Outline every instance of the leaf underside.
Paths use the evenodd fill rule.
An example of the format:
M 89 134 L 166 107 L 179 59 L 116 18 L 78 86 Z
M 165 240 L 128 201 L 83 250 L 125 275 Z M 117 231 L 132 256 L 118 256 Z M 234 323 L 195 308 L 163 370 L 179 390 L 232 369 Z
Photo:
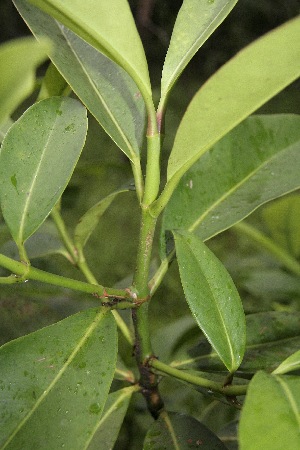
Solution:
M 146 121 L 145 105 L 138 88 L 127 73 L 119 66 L 94 48 L 74 33 L 47 14 L 30 4 L 25 0 L 14 0 L 17 9 L 35 36 L 40 39 L 46 34 L 54 44 L 54 48 L 50 56 L 52 61 L 74 91 L 105 130 L 132 162 L 138 160 L 144 137 Z

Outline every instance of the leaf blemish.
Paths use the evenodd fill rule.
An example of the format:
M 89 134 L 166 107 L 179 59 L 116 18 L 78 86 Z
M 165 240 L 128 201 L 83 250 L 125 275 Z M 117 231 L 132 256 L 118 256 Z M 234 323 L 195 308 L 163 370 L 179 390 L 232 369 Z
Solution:
M 65 131 L 72 131 L 76 128 L 75 127 L 74 123 L 71 123 L 71 124 L 66 127 L 65 126 Z
M 12 175 L 10 179 L 12 184 L 15 188 L 17 191 L 18 193 L 17 184 L 16 174 L 15 174 L 13 175 Z

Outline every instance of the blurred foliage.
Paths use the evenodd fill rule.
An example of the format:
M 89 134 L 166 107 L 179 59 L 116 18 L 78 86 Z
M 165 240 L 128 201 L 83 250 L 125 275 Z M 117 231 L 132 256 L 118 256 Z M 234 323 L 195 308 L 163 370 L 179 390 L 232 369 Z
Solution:
M 164 168 L 179 121 L 188 103 L 201 84 L 237 51 L 259 36 L 298 14 L 300 10 L 298 0 L 260 0 L 240 0 L 230 15 L 192 60 L 172 93 L 166 119 L 166 134 L 162 164 Z M 246 313 L 274 310 L 299 311 L 300 288 L 298 280 L 262 249 L 256 248 L 250 240 L 230 230 L 209 241 L 209 246 L 224 263 L 234 279 L 243 300 Z M 63 216 L 71 232 L 79 219 L 87 210 L 105 196 L 131 180 L 132 176 L 129 162 L 90 116 L 88 138 L 82 156 L 62 199 Z M 106 212 L 86 246 L 86 257 L 98 280 L 102 285 L 123 287 L 129 285 L 133 273 L 139 228 L 139 211 L 134 192 L 128 192 L 117 198 Z M 37 329 L 97 303 L 95 299 L 63 289 L 32 282 L 2 287 L 0 293 L 0 344 Z M 175 260 L 150 305 L 150 317 L 154 340 L 154 347 L 157 354 L 164 355 L 168 350 L 167 342 L 184 330 L 195 329 L 183 293 L 179 278 L 177 264 Z M 214 431 L 230 437 L 230 430 L 223 427 L 238 418 L 238 411 L 202 395 L 191 388 L 165 377 L 161 384 L 161 394 L 169 400 L 166 408 L 179 410 L 198 418 Z M 153 82 L 157 89 L 165 53 L 177 12 L 182 2 L 178 0 L 155 0 L 153 4 L 153 11 L 148 22 L 139 21 L 138 26 L 143 38 Z M 141 441 L 152 420 L 146 411 L 143 399 L 137 397 L 129 408 L 139 411 L 139 415 L 127 414 L 116 449 L 140 450 Z M 26 27 L 16 12 L 10 0 L 0 0 L 0 42 L 26 34 Z M 260 112 L 283 112 L 300 113 L 300 85 L 298 81 L 285 90 L 262 108 Z M 61 254 L 46 258 L 40 258 L 34 261 L 35 266 L 48 271 L 83 280 L 82 276 Z M 261 208 L 250 217 L 251 222 L 268 234 L 268 229 L 264 226 Z M 127 365 L 131 364 L 131 352 L 120 337 L 121 354 Z M 135 16 L 140 17 L 142 0 L 130 0 Z M 7 230 L 1 219 L 0 245 L 8 239 Z M 157 249 L 153 261 L 153 272 L 159 263 Z M 196 336 L 191 336 L 191 342 L 195 343 L 200 336 L 199 329 Z M 123 313 L 125 321 L 130 321 L 128 311 Z
M 255 38 L 299 13 L 299 4 L 297 0 L 282 2 L 275 0 L 265 0 L 258 2 L 251 0 L 240 0 L 234 10 L 193 59 L 172 93 L 166 119 L 166 135 L 162 163 L 164 167 L 180 119 L 189 101 L 204 80 L 237 51 Z M 258 250 L 245 238 L 236 236 L 232 230 L 212 240 L 209 245 L 227 266 L 239 288 L 245 303 L 246 312 L 259 311 L 288 304 L 293 296 L 299 297 L 299 288 L 294 286 L 293 276 L 287 273 L 266 253 Z M 88 138 L 82 156 L 62 199 L 63 216 L 70 230 L 74 229 L 77 221 L 85 211 L 105 196 L 131 180 L 131 171 L 129 161 L 90 116 Z M 117 199 L 104 215 L 86 247 L 87 258 L 101 284 L 125 286 L 131 283 L 138 235 L 139 213 L 134 192 L 128 192 Z M 10 322 L 16 320 L 16 324 L 11 323 L 8 327 L 2 326 L 2 342 L 18 335 L 31 331 L 86 306 L 79 306 L 78 300 L 82 295 L 67 292 L 56 287 L 40 285 L 31 282 L 26 284 L 2 287 L 0 297 L 6 306 L 12 298 L 17 311 L 27 301 L 33 300 L 35 306 L 30 312 L 30 327 L 22 326 L 29 320 L 26 311 L 14 319 L 10 317 Z M 152 1 L 131 0 L 131 7 L 139 20 L 138 25 L 142 35 L 154 83 L 158 84 L 167 44 L 181 1 L 160 0 Z M 159 328 L 189 313 L 180 284 L 176 262 L 174 262 L 151 304 L 153 326 Z M 26 33 L 26 28 L 9 0 L 1 0 L 0 40 L 7 40 Z M 262 108 L 261 112 L 289 112 L 300 113 L 300 93 L 297 82 L 291 86 Z M 66 276 L 83 279 L 79 272 L 59 254 L 46 259 L 35 260 L 35 265 L 55 273 L 62 273 Z M 148 20 L 141 23 L 141 8 L 151 11 Z M 8 233 L 4 224 L 0 231 L 1 242 L 6 241 Z M 153 272 L 159 263 L 157 252 L 154 256 Z M 256 221 L 260 222 L 259 212 L 254 216 Z M 283 294 L 278 288 L 279 282 L 283 289 Z M 164 30 L 164 38 L 158 31 Z M 21 110 L 16 112 L 16 117 L 21 114 Z M 12 334 L 8 329 L 16 329 Z M 160 314 L 162 307 L 165 315 Z M 51 291 L 51 300 L 47 299 Z M 88 299 L 94 304 L 96 300 Z

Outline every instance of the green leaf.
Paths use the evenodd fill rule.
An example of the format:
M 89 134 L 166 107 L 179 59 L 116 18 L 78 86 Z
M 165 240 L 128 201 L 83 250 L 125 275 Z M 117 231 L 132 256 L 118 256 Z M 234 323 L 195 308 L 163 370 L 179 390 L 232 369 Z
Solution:
M 146 95 L 151 96 L 151 89 L 147 64 L 143 47 L 132 16 L 128 2 L 123 0 L 88 0 L 84 3 L 80 0 L 30 0 L 30 2 L 49 14 L 69 28 L 86 41 L 126 70 L 140 88 Z
M 286 272 L 286 271 L 279 268 L 273 268 L 261 267 L 257 268 L 251 267 L 247 270 L 247 274 L 246 278 L 241 272 L 241 281 L 240 283 L 245 290 L 252 296 L 261 299 L 269 300 L 271 302 L 282 302 L 282 300 L 287 301 L 291 303 L 300 300 L 300 289 L 299 276 L 293 275 Z
M 262 212 L 263 219 L 269 230 L 274 241 L 286 250 L 292 255 L 296 257 L 300 257 L 300 194 L 295 194 L 285 198 L 280 199 L 265 207 Z
M 7 132 L 13 123 L 14 123 L 12 119 L 10 118 L 6 118 L 0 125 L 0 142 L 1 144 Z
M 242 364 L 239 368 L 239 372 L 252 374 L 261 369 L 269 371 L 275 370 L 284 358 L 288 358 L 292 354 L 298 350 L 300 345 L 300 312 L 284 312 L 272 311 L 252 314 L 246 316 L 246 322 L 247 336 L 245 353 Z M 193 367 L 202 370 L 222 370 L 223 366 L 216 352 L 206 346 L 204 339 L 200 339 L 199 344 L 190 350 L 188 358 L 180 363 L 174 363 L 175 367 Z
M 227 374 L 223 371 L 218 373 L 210 372 L 212 373 L 206 371 L 204 372 L 196 370 L 181 370 L 182 374 L 182 378 L 178 377 L 177 380 L 181 385 L 189 386 L 189 388 L 193 390 L 198 392 L 207 399 L 209 398 L 211 401 L 216 400 L 226 405 L 233 406 L 232 399 L 224 397 L 224 394 L 219 393 L 211 390 L 205 387 L 192 383 L 192 381 L 187 381 L 183 378 L 187 375 L 191 377 L 199 377 L 210 382 L 215 382 L 222 386 L 226 380 L 226 376 Z M 233 382 L 234 386 L 243 386 L 243 389 L 248 385 L 249 381 L 235 375 Z M 244 395 L 239 395 L 238 400 L 242 402 Z M 206 418 L 206 414 L 203 410 L 201 416 Z M 214 415 L 214 419 L 216 419 L 216 415 Z
M 291 371 L 298 370 L 300 369 L 300 349 L 283 361 L 272 373 L 278 375 L 287 373 Z
M 69 87 L 66 81 L 58 71 L 56 67 L 51 63 L 50 63 L 44 76 L 38 98 L 38 100 L 42 100 L 50 97 L 57 96 L 63 96 L 68 91 Z
M 174 232 L 177 257 L 182 284 L 188 304 L 197 323 L 227 368 L 231 372 L 236 371 L 242 361 L 245 347 L 246 332 L 245 319 L 242 304 L 239 295 L 229 274 L 223 265 L 209 249 L 194 235 L 187 233 L 183 234 Z
M 40 258 L 56 254 L 60 254 L 68 258 L 68 254 L 58 234 L 57 229 L 52 222 L 45 221 L 39 230 L 27 239 L 25 247 L 27 256 L 30 260 L 36 258 Z M 13 259 L 18 259 L 19 255 L 18 249 L 14 241 L 10 240 L 0 247 L 0 252 Z
M 47 58 L 47 54 L 51 49 L 50 42 L 44 38 L 39 44 L 33 37 L 28 38 L 24 38 L 11 41 L 5 44 L 0 47 L 0 71 L 1 75 L 0 94 L 0 123 L 8 118 L 18 105 L 30 95 L 34 88 L 35 82 L 35 69 Z
M 87 130 L 87 120 L 85 108 L 76 100 L 64 97 L 54 97 L 42 101 L 30 107 L 10 129 L 3 142 L 0 157 L 0 188 L 1 204 L 3 215 L 14 239 L 19 247 L 42 224 L 63 192 L 72 174 L 84 144 Z
M 115 370 L 114 379 L 117 380 L 129 382 L 129 383 L 134 384 L 135 382 L 135 376 L 131 370 L 126 366 L 121 357 L 119 353 L 118 355 L 117 362 Z
M 90 439 L 90 436 L 98 422 L 106 400 L 115 369 L 117 346 L 117 335 L 115 322 L 111 314 L 98 308 L 84 311 L 53 325 L 4 345 L 0 351 L 2 407 L 1 406 L 0 441 L 1 448 L 17 450 L 39 448 L 45 448 L 45 442 L 48 449 L 57 449 L 61 448 L 82 450 Z
M 198 92 L 190 104 L 182 120 L 176 135 L 174 145 L 168 162 L 168 180 L 174 179 L 172 183 L 178 181 L 185 172 L 210 148 L 226 134 L 248 116 L 298 77 L 300 73 L 300 61 L 299 57 L 300 47 L 299 31 L 300 17 L 288 22 L 267 34 L 244 49 L 228 62 L 209 79 Z
M 239 431 L 241 450 L 255 450 L 259 449 L 270 450 L 295 449 L 299 447 L 300 425 L 300 377 L 286 376 L 274 376 L 259 372 L 253 378 L 250 384 L 245 403 L 241 415 Z
M 152 424 L 147 433 L 144 443 L 143 450 L 160 450 L 164 449 L 171 450 L 189 450 L 192 448 L 200 448 L 204 450 L 225 450 L 226 448 L 216 435 L 205 426 L 194 418 L 193 417 L 177 413 L 164 411 L 160 416 L 159 419 Z
M 271 115 L 250 117 L 228 134 L 208 152 L 194 164 L 181 180 L 165 210 L 163 222 L 163 235 L 165 230 L 180 229 L 195 231 L 202 240 L 206 240 L 230 227 L 247 216 L 262 204 L 288 192 L 300 187 L 299 169 L 300 165 L 300 116 L 294 115 Z
M 180 75 L 189 62 L 198 50 L 214 31 L 222 22 L 230 12 L 237 2 L 237 0 L 213 0 L 215 1 L 184 0 L 177 17 L 163 68 L 161 84 L 161 104 L 165 103 L 167 97 L 173 86 Z
M 100 218 L 116 197 L 118 195 L 123 192 L 128 192 L 128 189 L 121 189 L 114 192 L 104 198 L 92 207 L 80 218 L 78 223 L 75 228 L 74 233 L 74 239 L 77 250 L 81 251 L 85 245 L 87 241 L 99 222 Z
M 111 450 L 113 447 L 117 438 L 126 413 L 128 408 L 131 397 L 136 388 L 135 386 L 131 386 L 109 394 L 106 402 L 105 407 L 92 440 L 88 446 L 88 450 Z
M 136 85 L 124 70 L 51 17 L 37 8 L 31 5 L 25 0 L 14 0 L 16 7 L 35 35 L 40 40 L 45 34 L 54 42 L 54 48 L 51 57 L 52 61 L 74 91 L 110 136 L 132 162 L 139 166 L 139 153 L 143 142 L 146 123 L 145 104 Z

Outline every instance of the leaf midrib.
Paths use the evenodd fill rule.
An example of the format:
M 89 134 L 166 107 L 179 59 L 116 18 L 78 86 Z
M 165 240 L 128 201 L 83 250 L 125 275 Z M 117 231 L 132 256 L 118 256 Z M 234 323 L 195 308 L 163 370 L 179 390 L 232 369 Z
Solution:
M 282 389 L 287 401 L 288 402 L 290 406 L 290 410 L 293 412 L 296 423 L 297 421 L 299 432 L 300 430 L 300 411 L 295 400 L 293 395 L 288 385 L 281 376 L 276 376 L 276 379 Z
M 228 5 L 228 2 L 219 12 L 217 16 L 214 19 L 196 39 L 190 48 L 190 50 L 186 53 L 184 58 L 182 58 L 173 71 L 173 75 L 170 79 L 168 84 L 167 85 L 163 95 L 166 96 L 172 87 L 176 80 L 180 75 L 182 71 L 179 70 L 186 61 L 189 62 L 190 60 L 195 54 L 201 46 L 201 43 L 198 48 L 198 43 L 201 39 L 206 33 L 210 28 L 215 28 L 211 25 L 214 25 L 217 20 L 219 16 Z M 196 46 L 196 50 L 194 52 L 194 50 Z M 208 37 L 210 36 L 209 34 Z M 205 42 L 204 40 L 203 43 Z M 184 69 L 185 65 L 183 68 Z
M 92 320 L 92 324 L 87 328 L 87 330 L 78 342 L 71 354 L 51 382 L 47 388 L 43 393 L 37 400 L 34 405 L 24 418 L 21 421 L 5 442 L 1 450 L 4 450 L 11 442 L 17 434 L 22 428 L 30 418 L 46 397 L 49 393 L 55 386 L 67 369 L 83 346 L 89 337 L 93 332 L 99 324 L 102 319 L 106 316 L 106 311 L 101 310 Z
M 214 292 L 205 274 L 202 272 L 204 276 L 206 282 L 211 293 L 216 308 L 220 319 L 220 324 L 221 322 L 229 349 L 231 358 L 231 367 L 234 367 L 235 363 L 234 353 L 230 337 L 228 334 L 226 326 L 221 313 L 220 309 L 216 300 Z M 197 265 L 199 265 L 198 259 L 197 258 L 189 244 L 185 244 L 189 247 L 191 253 L 194 260 L 196 261 Z M 201 325 L 201 328 L 206 336 L 208 340 L 211 344 L 214 348 L 214 346 L 204 330 Z M 196 321 L 198 322 L 197 318 L 195 317 Z
M 253 177 L 266 166 L 272 163 L 277 157 L 282 156 L 285 152 L 289 152 L 291 148 L 293 148 L 296 144 L 300 142 L 298 139 L 287 147 L 279 150 L 278 152 L 274 153 L 270 159 L 266 160 L 260 165 L 258 166 L 245 177 L 237 183 L 227 191 L 216 201 L 207 209 L 202 214 L 188 229 L 189 232 L 193 232 L 204 220 L 207 216 L 210 213 L 220 205 L 224 201 L 231 196 L 233 196 L 239 188 L 240 188 Z
M 274 341 L 270 341 L 256 344 L 248 345 L 246 343 L 245 352 L 245 356 L 247 352 L 249 350 L 258 349 L 261 347 L 266 347 L 271 346 L 277 343 L 279 344 L 287 342 L 287 341 L 300 338 L 300 336 L 293 336 L 291 337 L 282 339 Z M 183 361 L 179 362 L 181 363 L 173 366 L 179 367 L 181 365 L 191 364 L 195 362 L 203 360 L 209 358 L 219 358 L 218 354 L 214 352 L 213 352 L 203 355 Z
M 58 116 L 56 116 L 52 124 L 51 130 L 49 130 L 48 136 L 46 142 L 43 144 L 44 146 L 39 162 L 35 171 L 33 174 L 33 178 L 32 182 L 26 190 L 29 194 L 26 194 L 26 199 L 24 203 L 23 213 L 20 220 L 19 233 L 18 232 L 19 243 L 22 244 L 27 239 L 24 236 L 24 229 L 26 226 L 26 218 L 34 192 L 35 186 L 37 182 L 39 172 L 43 164 L 44 156 L 48 148 L 49 142 L 51 141 L 53 133 L 55 133 L 56 124 L 58 120 Z M 62 104 L 62 100 L 60 104 Z
M 97 97 L 107 113 L 110 119 L 115 126 L 121 137 L 125 143 L 129 151 L 129 158 L 134 164 L 137 157 L 137 155 L 134 149 L 129 142 L 127 137 L 123 131 L 121 126 L 112 113 L 107 103 L 100 93 L 95 84 L 93 80 L 90 76 L 80 58 L 80 57 L 75 50 L 63 30 L 64 26 L 59 24 L 59 22 L 55 20 L 58 28 L 65 40 L 68 46 L 78 62 L 83 74 L 85 75 Z M 84 101 L 78 93 L 78 95 L 84 103 Z M 110 136 L 113 140 L 112 136 Z

